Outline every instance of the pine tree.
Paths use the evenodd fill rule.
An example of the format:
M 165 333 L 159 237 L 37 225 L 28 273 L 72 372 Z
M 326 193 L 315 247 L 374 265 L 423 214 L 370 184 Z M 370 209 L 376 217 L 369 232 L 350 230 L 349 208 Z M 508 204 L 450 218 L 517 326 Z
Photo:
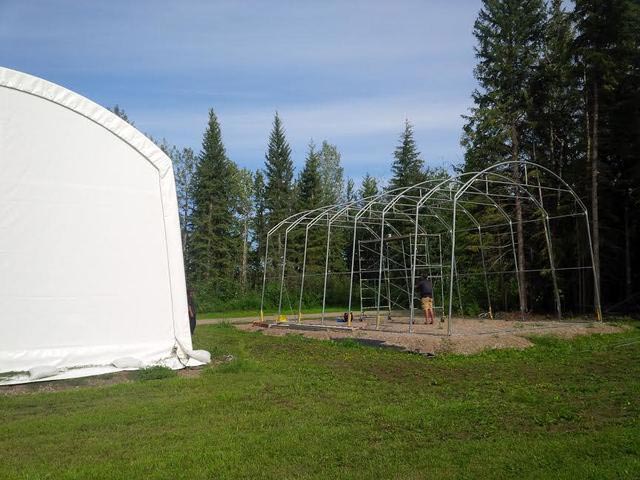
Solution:
M 120 107 L 116 104 L 113 108 L 110 109 L 114 114 L 132 126 L 135 126 L 135 123 L 129 119 L 124 109 Z
M 298 210 L 313 210 L 323 205 L 324 193 L 322 186 L 320 172 L 320 155 L 312 141 L 310 141 L 304 166 L 297 183 L 298 189 Z M 324 260 L 325 244 L 322 239 L 323 233 L 321 229 L 317 227 L 309 229 L 306 243 L 307 247 L 306 268 L 307 273 L 317 272 L 321 266 L 324 267 Z M 305 232 L 302 228 L 291 231 L 288 252 L 293 264 L 301 266 L 304 258 Z
M 522 140 L 528 126 L 526 113 L 530 110 L 531 82 L 540 58 L 544 30 L 545 10 L 542 0 L 484 0 L 482 8 L 474 25 L 474 35 L 477 40 L 476 56 L 479 60 L 475 70 L 475 75 L 481 87 L 481 91 L 475 91 L 473 96 L 476 107 L 473 112 L 474 120 L 467 125 L 467 145 L 474 145 L 474 141 L 485 138 L 491 138 L 491 132 L 505 132 L 495 138 L 505 142 L 504 146 L 496 150 L 504 155 L 508 151 L 513 162 L 511 174 L 518 183 L 522 177 L 518 163 L 523 159 Z M 521 311 L 527 311 L 527 296 L 524 227 L 520 195 L 515 194 L 515 208 L 518 254 L 519 296 Z M 473 126 L 482 128 L 479 136 L 469 131 Z M 488 162 L 496 159 L 489 157 Z
M 361 187 L 359 191 L 360 198 L 364 199 L 378 195 L 379 192 L 378 183 L 375 177 L 373 177 L 368 173 L 366 173 L 362 181 Z
M 347 181 L 345 192 L 345 201 L 350 203 L 351 202 L 355 201 L 357 198 L 355 188 L 355 183 L 353 179 L 350 177 Z
M 265 204 L 267 212 L 268 226 L 272 227 L 292 213 L 294 204 L 293 185 L 293 163 L 291 159 L 291 150 L 285 136 L 285 132 L 279 116 L 276 112 L 274 119 L 273 126 L 269 139 L 268 149 L 266 154 L 265 169 L 266 184 L 265 191 Z
M 237 199 L 236 203 L 238 209 L 237 213 L 241 227 L 242 252 L 240 266 L 240 282 L 242 290 L 245 291 L 247 286 L 249 265 L 249 249 L 251 221 L 254 212 L 253 193 L 254 180 L 252 172 L 245 168 L 236 170 L 237 181 L 233 182 L 238 186 Z
M 252 263 L 255 276 L 254 283 L 256 284 L 260 281 L 259 274 L 263 267 L 262 263 L 265 253 L 265 245 L 267 230 L 266 205 L 266 189 L 263 171 L 257 170 L 254 176 L 253 194 L 254 214 L 252 225 L 252 231 L 253 233 L 252 242 L 255 246 Z
M 192 217 L 194 206 L 193 202 L 194 184 L 196 175 L 197 159 L 192 149 L 186 148 L 180 150 L 174 146 L 170 151 L 170 156 L 173 163 L 179 214 L 182 232 L 182 241 L 185 259 L 190 258 L 187 251 L 188 237 L 192 229 Z
M 592 237 L 594 253 L 594 265 L 599 283 L 600 279 L 601 226 L 600 221 L 600 179 L 601 169 L 605 166 L 606 154 L 601 148 L 603 142 L 609 140 L 602 137 L 606 127 L 609 106 L 612 100 L 612 95 L 620 78 L 619 64 L 614 53 L 622 41 L 620 26 L 624 25 L 625 15 L 630 4 L 629 0 L 612 0 L 605 2 L 597 0 L 577 0 L 574 13 L 578 35 L 576 39 L 578 58 L 584 70 L 588 128 L 587 137 L 588 153 L 588 165 L 590 178 Z
M 396 148 L 394 152 L 394 161 L 392 165 L 392 172 L 393 176 L 390 182 L 389 188 L 392 189 L 411 186 L 421 182 L 425 180 L 424 167 L 424 162 L 421 158 L 414 139 L 413 128 L 412 124 L 406 118 L 404 130 L 400 137 L 400 143 Z
M 341 156 L 336 145 L 331 144 L 325 140 L 322 144 L 319 154 L 319 170 L 323 194 L 322 204 L 327 205 L 341 202 L 343 199 L 344 181 L 343 177 L 344 173 L 344 169 L 341 165 Z
M 304 167 L 300 175 L 298 182 L 298 204 L 299 210 L 312 210 L 321 206 L 324 194 L 321 182 L 320 171 L 320 160 L 319 155 L 315 148 L 313 141 L 310 141 Z
M 223 143 L 219 123 L 214 111 L 210 109 L 208 125 L 203 137 L 202 150 L 199 156 L 196 170 L 193 195 L 194 199 L 193 232 L 191 238 L 190 250 L 193 260 L 193 280 L 211 295 L 215 294 L 222 296 L 233 292 L 233 286 L 230 282 L 234 275 L 237 253 L 239 249 L 238 227 L 235 217 L 237 207 L 234 202 L 237 189 L 235 185 L 237 178 L 236 174 L 237 168 L 227 157 Z

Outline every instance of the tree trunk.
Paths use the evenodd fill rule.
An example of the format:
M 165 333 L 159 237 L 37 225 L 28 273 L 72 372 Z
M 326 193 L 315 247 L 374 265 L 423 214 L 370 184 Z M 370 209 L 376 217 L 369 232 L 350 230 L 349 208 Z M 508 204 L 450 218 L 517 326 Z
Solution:
M 594 80 L 593 89 L 593 105 L 592 140 L 591 145 L 592 149 L 591 162 L 591 188 L 592 210 L 592 222 L 593 260 L 595 273 L 596 283 L 594 290 L 594 304 L 597 305 L 596 292 L 599 288 L 600 282 L 600 245 L 599 232 L 598 195 L 598 176 L 599 172 L 598 143 L 599 102 L 598 93 L 598 85 Z
M 522 208 L 519 189 L 517 189 L 515 199 L 516 217 L 517 239 L 518 272 L 519 284 L 519 295 L 520 309 L 522 313 L 527 312 L 527 289 L 525 271 L 525 256 Z M 514 180 L 520 184 L 521 176 L 519 168 L 519 142 L 516 127 L 512 125 L 511 129 L 512 151 L 513 169 Z
M 627 194 L 625 201 L 624 215 L 625 243 L 625 297 L 629 298 L 632 293 L 631 248 L 629 213 L 629 199 Z
M 584 99 L 585 127 L 586 139 L 586 152 L 587 178 L 591 173 L 591 166 L 592 146 L 591 141 L 592 135 L 590 117 L 589 100 L 586 73 L 583 75 L 585 88 Z M 583 278 L 583 287 L 581 304 L 584 308 L 586 305 L 586 300 L 588 295 L 587 288 L 588 283 Z M 589 186 L 588 183 L 585 187 L 585 193 L 589 193 Z M 588 252 L 585 257 L 589 258 L 592 252 Z M 586 228 L 591 228 L 588 224 Z M 586 248 L 590 248 L 588 244 Z M 585 275 L 588 271 L 584 271 Z M 595 294 L 595 287 L 594 289 L 594 296 Z

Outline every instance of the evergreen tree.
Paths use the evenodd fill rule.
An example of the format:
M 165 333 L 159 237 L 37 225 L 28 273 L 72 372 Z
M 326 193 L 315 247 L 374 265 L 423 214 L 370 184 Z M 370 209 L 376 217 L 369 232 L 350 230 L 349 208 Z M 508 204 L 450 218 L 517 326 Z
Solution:
M 195 176 L 196 176 L 197 159 L 192 149 L 186 148 L 180 150 L 175 146 L 170 149 L 170 156 L 173 163 L 179 214 L 182 232 L 182 241 L 185 259 L 190 258 L 187 252 L 188 236 L 192 230 L 192 215 L 194 207 L 193 200 Z
M 319 155 L 315 148 L 313 141 L 310 141 L 304 167 L 300 175 L 298 182 L 298 202 L 299 210 L 312 210 L 321 206 L 323 199 L 323 191 L 320 174 L 320 160 Z
M 508 151 L 513 162 L 512 175 L 517 182 L 521 180 L 521 171 L 517 162 L 523 160 L 522 139 L 528 126 L 526 113 L 530 110 L 532 80 L 539 61 L 544 33 L 545 9 L 542 0 L 484 0 L 482 8 L 474 25 L 474 34 L 478 43 L 476 54 L 479 61 L 474 73 L 482 89 L 473 93 L 475 108 L 472 121 L 467 124 L 467 145 L 474 145 L 480 140 L 492 137 L 491 132 L 505 132 L 493 138 L 505 142 L 504 146 L 495 150 L 505 155 Z M 515 214 L 517 231 L 519 290 L 520 307 L 523 312 L 527 310 L 527 286 L 525 252 L 525 239 L 521 199 L 516 191 L 515 200 Z M 481 127 L 480 132 L 469 132 L 474 127 Z M 488 158 L 489 163 L 496 160 L 495 156 Z M 483 167 L 487 165 L 474 165 L 473 168 Z
M 120 107 L 116 104 L 113 108 L 110 109 L 114 114 L 132 126 L 135 126 L 135 123 L 129 119 L 124 109 Z
M 252 241 L 255 246 L 253 258 L 253 269 L 255 273 L 255 284 L 262 280 L 259 275 L 263 267 L 262 263 L 265 253 L 265 245 L 267 230 L 266 205 L 266 189 L 263 171 L 257 170 L 254 176 L 253 194 L 254 214 L 252 225 L 252 230 L 253 234 Z
M 319 155 L 319 169 L 323 194 L 322 204 L 327 205 L 341 202 L 343 199 L 344 181 L 343 177 L 344 171 L 341 165 L 341 156 L 336 145 L 329 144 L 326 140 L 322 143 Z
M 304 166 L 297 183 L 298 187 L 298 207 L 299 211 L 316 209 L 323 205 L 324 195 L 320 173 L 320 155 L 312 141 L 310 141 Z M 319 272 L 320 266 L 324 267 L 324 261 L 325 243 L 322 239 L 322 228 L 312 227 L 309 231 L 307 239 L 306 273 Z M 305 235 L 304 228 L 292 230 L 290 236 L 289 249 L 289 257 L 295 265 L 301 267 L 304 256 Z
M 290 147 L 286 139 L 282 122 L 277 112 L 274 118 L 273 127 L 269 139 L 268 149 L 266 154 L 265 169 L 266 184 L 265 191 L 265 205 L 267 213 L 268 226 L 272 227 L 288 216 L 293 213 L 294 200 L 293 187 L 293 177 L 294 173 Z
M 530 141 L 535 144 L 537 150 L 530 155 L 535 162 L 543 164 L 563 176 L 566 166 L 578 162 L 581 155 L 579 143 L 581 139 L 580 96 L 572 59 L 574 54 L 573 46 L 574 38 L 570 14 L 564 11 L 561 0 L 552 0 L 548 12 L 548 20 L 545 25 L 543 47 L 541 63 L 534 73 L 532 83 L 532 99 L 531 108 L 527 115 L 533 131 L 530 135 Z
M 233 286 L 230 280 L 234 275 L 237 253 L 239 249 L 238 227 L 235 216 L 238 207 L 234 204 L 236 194 L 237 168 L 228 158 L 223 144 L 219 123 L 214 111 L 210 109 L 208 125 L 204 135 L 195 176 L 193 196 L 194 200 L 193 231 L 189 248 L 193 261 L 193 279 L 201 290 L 206 290 L 210 296 L 222 296 L 233 293 Z
M 346 185 L 345 196 L 345 201 L 348 202 L 352 202 L 356 200 L 357 198 L 355 188 L 355 183 L 353 179 L 349 178 Z
M 360 198 L 364 199 L 365 198 L 373 197 L 379 193 L 378 183 L 375 177 L 373 177 L 368 173 L 366 173 L 362 181 L 361 187 L 359 191 Z
M 396 148 L 394 152 L 394 161 L 392 165 L 392 172 L 393 176 L 390 182 L 389 188 L 392 189 L 410 186 L 421 182 L 425 180 L 424 167 L 424 162 L 421 158 L 414 139 L 413 128 L 412 124 L 406 118 L 404 130 L 400 137 L 400 143 Z
M 601 227 L 600 220 L 600 171 L 606 164 L 606 152 L 601 151 L 602 143 L 607 141 L 603 134 L 607 126 L 608 109 L 620 77 L 620 65 L 617 61 L 615 52 L 623 41 L 620 34 L 630 4 L 629 0 L 612 0 L 605 2 L 597 0 L 577 0 L 574 12 L 578 34 L 575 42 L 579 61 L 584 70 L 585 91 L 586 95 L 588 129 L 587 133 L 588 157 L 588 171 L 590 178 L 592 237 L 594 252 L 594 264 L 599 282 L 600 276 Z
M 241 228 L 242 252 L 240 266 L 240 282 L 242 290 L 245 291 L 247 286 L 249 265 L 249 250 L 251 221 L 254 211 L 253 194 L 254 180 L 252 172 L 245 168 L 236 170 L 237 179 L 234 183 L 238 186 L 237 199 L 237 212 Z

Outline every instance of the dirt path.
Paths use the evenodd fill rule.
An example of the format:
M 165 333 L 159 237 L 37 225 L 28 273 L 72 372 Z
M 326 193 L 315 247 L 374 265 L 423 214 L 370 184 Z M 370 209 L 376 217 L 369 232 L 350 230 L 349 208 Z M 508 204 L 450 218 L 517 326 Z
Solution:
M 447 330 L 446 323 L 431 325 L 414 325 L 414 333 L 408 333 L 408 324 L 399 322 L 383 325 L 377 330 L 366 322 L 354 322 L 353 330 L 308 330 L 283 326 L 267 328 L 250 325 L 239 325 L 238 328 L 251 331 L 259 330 L 268 335 L 279 335 L 297 334 L 316 339 L 333 340 L 349 338 L 379 341 L 383 345 L 394 346 L 410 351 L 430 355 L 448 352 L 464 354 L 472 354 L 488 349 L 514 348 L 523 349 L 533 345 L 527 337 L 535 335 L 552 335 L 563 338 L 572 338 L 576 336 L 600 333 L 614 333 L 623 331 L 624 327 L 592 322 L 578 322 L 538 320 L 520 321 L 461 319 L 454 319 L 455 334 L 451 336 L 446 335 Z M 334 322 L 324 322 L 328 326 L 345 326 Z

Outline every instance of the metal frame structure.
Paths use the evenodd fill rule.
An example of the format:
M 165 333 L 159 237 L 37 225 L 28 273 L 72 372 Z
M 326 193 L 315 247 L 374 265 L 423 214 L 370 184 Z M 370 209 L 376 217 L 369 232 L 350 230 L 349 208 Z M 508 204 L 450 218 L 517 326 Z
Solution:
M 408 312 L 408 331 L 413 332 L 415 312 L 415 287 L 418 273 L 427 271 L 439 284 L 442 317 L 448 317 L 447 335 L 453 334 L 455 286 L 462 314 L 460 282 L 475 275 L 482 276 L 487 317 L 493 318 L 494 307 L 489 276 L 514 277 L 520 299 L 526 294 L 520 277 L 536 274 L 550 277 L 556 316 L 562 318 L 562 296 L 558 280 L 559 272 L 589 269 L 593 274 L 593 305 L 596 319 L 601 320 L 600 294 L 593 259 L 593 252 L 587 208 L 573 190 L 561 177 L 542 165 L 523 161 L 504 161 L 480 171 L 462 173 L 450 177 L 433 179 L 405 188 L 389 190 L 373 197 L 331 205 L 297 213 L 281 221 L 267 233 L 260 318 L 264 319 L 265 292 L 268 281 L 268 271 L 279 274 L 269 278 L 279 284 L 279 295 L 277 321 L 284 321 L 283 298 L 289 284 L 299 289 L 297 321 L 301 323 L 306 279 L 312 275 L 307 272 L 310 232 L 320 232 L 324 246 L 324 265 L 316 265 L 322 280 L 322 312 L 320 325 L 324 325 L 329 278 L 342 275 L 349 278 L 348 310 L 351 314 L 356 280 L 359 288 L 360 312 L 376 311 L 376 329 L 381 327 L 383 310 L 390 316 L 393 305 Z M 580 258 L 573 264 L 559 265 L 554 253 L 555 239 L 551 223 L 573 218 L 578 225 L 582 220 L 588 247 L 588 257 L 583 265 Z M 519 223 L 544 237 L 543 267 L 535 269 L 520 265 L 517 252 L 518 244 L 514 230 Z M 351 242 L 350 259 L 344 260 L 345 271 L 333 271 L 330 260 L 337 255 L 330 245 L 335 236 Z M 429 238 L 437 238 L 439 259 L 436 263 L 430 262 Z M 363 290 L 373 291 L 374 305 L 364 306 Z M 406 304 L 392 299 L 392 289 L 406 296 Z M 458 260 L 475 254 L 474 261 L 459 268 Z M 427 242 L 424 263 L 420 259 L 422 238 Z M 305 239 L 292 246 L 291 237 L 303 233 Z M 389 246 L 401 240 L 401 252 Z M 547 209 L 553 201 L 556 213 L 552 216 Z M 286 273 L 288 269 L 300 277 L 296 280 Z M 276 255 L 268 256 L 276 243 Z

